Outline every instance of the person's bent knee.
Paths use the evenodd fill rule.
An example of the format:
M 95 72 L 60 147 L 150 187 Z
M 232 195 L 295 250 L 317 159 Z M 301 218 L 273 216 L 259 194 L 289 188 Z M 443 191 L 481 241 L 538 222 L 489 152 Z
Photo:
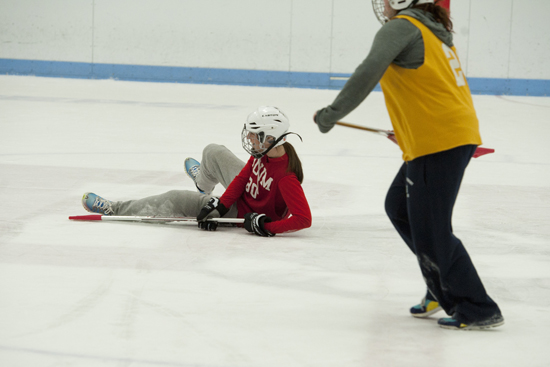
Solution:
M 393 197 L 390 197 L 389 192 L 385 199 L 385 203 L 384 205 L 385 211 L 388 217 L 391 219 L 396 217 L 397 210 L 398 204 L 397 206 L 396 202 Z
M 215 156 L 222 151 L 226 150 L 225 146 L 217 144 L 212 143 L 208 145 L 203 149 L 203 160 L 208 159 L 209 156 Z
M 390 190 L 386 196 L 385 203 L 385 211 L 387 215 L 391 221 L 398 220 L 402 220 L 407 217 L 406 206 L 406 202 L 402 202 L 407 198 L 402 195 L 395 190 Z

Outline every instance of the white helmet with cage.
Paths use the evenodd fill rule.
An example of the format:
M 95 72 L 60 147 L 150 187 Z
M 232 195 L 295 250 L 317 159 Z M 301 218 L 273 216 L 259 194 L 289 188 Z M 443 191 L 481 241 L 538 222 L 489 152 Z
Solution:
M 289 121 L 285 114 L 276 107 L 268 106 L 261 106 L 249 115 L 242 131 L 242 144 L 244 149 L 255 158 L 261 158 L 271 149 L 284 143 L 288 134 L 288 130 L 290 126 Z
M 398 11 L 403 10 L 416 5 L 430 3 L 434 3 L 434 0 L 372 0 L 373 8 L 376 16 L 381 23 L 384 24 L 390 20 L 387 14 L 387 9 L 385 9 L 385 2 L 387 2 L 392 9 Z

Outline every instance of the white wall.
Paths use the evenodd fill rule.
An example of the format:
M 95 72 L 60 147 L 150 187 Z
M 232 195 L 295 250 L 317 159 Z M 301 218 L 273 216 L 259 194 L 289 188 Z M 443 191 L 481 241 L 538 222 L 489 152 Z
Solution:
M 53 60 L 91 62 L 93 10 L 93 0 L 49 0 L 45 1 L 33 0 L 0 0 L 0 58 L 28 59 L 37 60 Z
M 451 5 L 451 12 L 455 27 L 455 41 L 464 68 L 469 77 L 537 79 L 550 79 L 550 64 L 547 60 L 550 56 L 550 22 L 548 16 L 550 12 L 550 0 L 452 0 Z
M 333 73 L 351 73 L 369 51 L 374 34 L 380 27 L 367 0 L 49 0 L 0 0 L 0 58 L 116 64 L 146 65 Z M 547 18 L 550 11 L 550 0 L 452 0 L 451 7 L 456 33 L 455 40 L 465 70 L 470 77 L 550 79 L 550 23 Z

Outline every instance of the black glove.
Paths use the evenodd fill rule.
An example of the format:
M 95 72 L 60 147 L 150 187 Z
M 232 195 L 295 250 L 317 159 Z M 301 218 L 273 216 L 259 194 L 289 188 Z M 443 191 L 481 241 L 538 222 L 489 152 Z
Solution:
M 253 212 L 245 214 L 244 228 L 249 232 L 254 233 L 260 236 L 265 237 L 271 237 L 276 235 L 266 230 L 264 224 L 270 222 L 271 222 L 271 218 L 267 217 L 265 214 L 251 213 Z
M 204 221 L 198 223 L 198 227 L 204 230 L 210 231 L 214 231 L 216 230 L 218 226 L 218 222 L 214 221 Z
M 219 223 L 212 221 L 207 221 L 207 218 L 218 217 L 223 217 L 227 213 L 229 209 L 224 206 L 217 197 L 212 197 L 208 202 L 201 210 L 197 218 L 199 228 L 210 231 L 215 231 Z

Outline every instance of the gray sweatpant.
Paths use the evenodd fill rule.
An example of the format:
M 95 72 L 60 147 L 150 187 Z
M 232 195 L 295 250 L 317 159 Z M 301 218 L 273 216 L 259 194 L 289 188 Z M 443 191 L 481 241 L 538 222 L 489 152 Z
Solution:
M 119 201 L 113 204 L 114 215 L 127 216 L 171 216 L 196 217 L 212 196 L 210 194 L 219 182 L 226 188 L 241 171 L 245 164 L 223 145 L 210 144 L 204 148 L 201 162 L 200 171 L 196 179 L 196 185 L 207 194 L 186 190 L 173 190 L 160 195 L 152 196 L 137 200 Z M 235 203 L 224 217 L 231 218 L 237 217 L 237 209 Z

